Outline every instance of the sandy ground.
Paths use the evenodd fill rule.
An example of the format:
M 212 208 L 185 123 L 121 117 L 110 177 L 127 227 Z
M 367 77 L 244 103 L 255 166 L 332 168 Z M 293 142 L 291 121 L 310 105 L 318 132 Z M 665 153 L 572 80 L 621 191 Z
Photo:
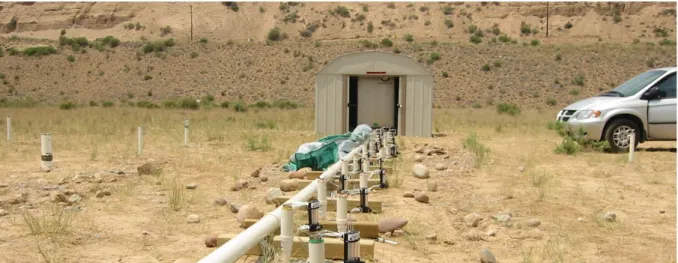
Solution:
M 0 262 L 172 262 L 179 258 L 198 260 L 212 251 L 203 244 L 204 237 L 213 232 L 236 233 L 242 230 L 228 207 L 215 205 L 213 201 L 222 196 L 232 203 L 254 205 L 264 212 L 272 211 L 273 206 L 264 204 L 263 195 L 285 177 L 278 168 L 298 145 L 318 138 L 312 132 L 312 109 L 304 108 L 299 110 L 238 113 L 224 110 L 186 112 L 180 111 L 120 109 L 83 109 L 68 111 L 46 109 L 0 110 L 0 115 L 14 114 L 13 142 L 0 141 L 0 207 L 9 213 L 0 217 Z M 642 144 L 633 163 L 626 163 L 626 155 L 587 152 L 569 156 L 555 154 L 553 150 L 560 141 L 555 133 L 545 128 L 555 111 L 526 110 L 518 117 L 498 116 L 493 110 L 436 110 L 435 129 L 447 136 L 435 138 L 401 138 L 402 160 L 397 162 L 394 177 L 402 179 L 402 185 L 374 193 L 370 198 L 385 201 L 384 214 L 357 215 L 357 220 L 375 222 L 381 218 L 400 217 L 410 220 L 403 236 L 392 237 L 399 245 L 377 244 L 374 262 L 478 262 L 478 251 L 488 247 L 500 262 L 675 262 L 676 182 L 675 142 L 655 142 Z M 401 196 L 406 191 L 426 190 L 427 180 L 414 178 L 411 173 L 415 147 L 425 143 L 441 146 L 448 153 L 443 156 L 430 156 L 422 162 L 431 170 L 431 181 L 436 181 L 439 191 L 429 192 L 430 204 L 424 204 Z M 52 132 L 56 169 L 49 173 L 39 172 L 39 136 L 40 132 Z M 491 150 L 481 167 L 474 167 L 474 156 L 461 145 L 469 132 L 477 132 L 480 142 Z M 65 192 L 69 190 L 82 196 L 82 200 L 65 207 L 50 201 L 49 192 Z M 164 163 L 162 173 L 155 175 L 137 175 L 137 167 L 145 162 Z M 47 233 L 31 234 L 28 214 L 47 224 Z M 144 152 L 136 157 L 136 125 L 145 126 Z M 185 116 L 191 120 L 191 144 L 183 148 L 182 122 Z M 245 179 L 255 187 L 236 192 L 228 191 L 235 179 Z M 463 217 L 475 212 L 483 218 L 477 227 L 466 227 Z M 182 188 L 178 211 L 169 208 L 173 194 Z M 266 183 L 249 176 L 257 167 L 270 179 Z M 496 222 L 491 216 L 511 212 L 511 223 Z M 252 152 L 247 146 L 255 141 L 271 148 Z M 188 214 L 199 214 L 201 223 L 187 224 Z M 257 128 L 256 122 L 275 122 L 274 129 Z M 609 211 L 617 215 L 616 222 L 607 222 L 603 218 Z M 96 191 L 110 190 L 112 195 L 97 199 Z M 59 225 L 53 218 L 55 211 L 65 211 Z M 536 227 L 528 226 L 527 221 L 535 217 L 542 223 Z M 435 163 L 444 163 L 449 169 L 436 172 Z M 187 183 L 199 184 L 196 190 L 182 189 Z M 427 241 L 425 235 L 437 233 L 437 241 Z M 122 170 L 124 175 L 111 174 L 108 170 Z M 486 236 L 489 230 L 497 231 L 495 236 Z

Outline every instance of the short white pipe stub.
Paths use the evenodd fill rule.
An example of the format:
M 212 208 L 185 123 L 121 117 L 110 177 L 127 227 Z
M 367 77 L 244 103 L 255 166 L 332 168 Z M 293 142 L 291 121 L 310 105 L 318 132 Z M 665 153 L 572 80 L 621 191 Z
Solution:
M 310 240 L 309 243 L 309 257 L 308 259 L 309 263 L 325 263 L 325 245 L 323 239 L 318 239 L 320 240 Z
M 634 158 L 635 146 L 635 142 L 636 140 L 635 135 L 635 131 L 632 131 L 629 136 L 630 136 L 629 151 L 628 162 L 632 162 Z
M 52 145 L 51 133 L 43 133 L 41 136 L 41 170 L 47 172 L 51 171 L 53 162 Z
M 142 154 L 143 148 L 143 130 L 141 126 L 139 126 L 137 130 L 138 132 L 138 143 L 137 141 L 138 149 L 137 154 L 140 155 Z
M 7 141 L 10 142 L 11 140 L 11 117 L 12 116 L 8 115 L 6 121 L 7 131 L 6 133 L 7 137 Z

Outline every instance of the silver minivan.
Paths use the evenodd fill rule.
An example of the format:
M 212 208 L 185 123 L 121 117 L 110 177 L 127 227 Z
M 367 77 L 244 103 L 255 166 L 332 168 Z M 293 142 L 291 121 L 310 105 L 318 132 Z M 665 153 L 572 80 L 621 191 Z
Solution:
M 628 151 L 631 131 L 635 131 L 636 144 L 647 141 L 676 140 L 676 66 L 651 70 L 640 74 L 608 92 L 570 104 L 557 114 L 557 120 L 565 124 L 569 128 L 574 131 L 583 129 L 585 138 L 598 141 L 606 141 L 610 144 L 612 151 L 617 152 Z

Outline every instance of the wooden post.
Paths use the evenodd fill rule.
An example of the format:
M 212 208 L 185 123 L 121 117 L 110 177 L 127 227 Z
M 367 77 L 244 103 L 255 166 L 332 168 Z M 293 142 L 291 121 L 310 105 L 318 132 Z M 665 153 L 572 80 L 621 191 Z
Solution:
M 325 241 L 325 258 L 330 259 L 343 259 L 344 255 L 344 249 L 343 240 L 338 238 L 327 238 Z M 308 246 L 309 238 L 305 237 L 295 236 L 293 240 L 292 253 L 292 257 L 299 258 L 308 258 Z M 374 258 L 375 246 L 375 240 L 362 239 L 359 241 L 360 251 L 360 258 Z M 237 235 L 231 234 L 220 234 L 217 238 L 217 246 L 220 246 L 224 244 L 235 237 Z M 258 245 L 248 251 L 245 255 L 263 255 L 261 247 Z M 276 248 L 280 246 L 281 239 L 280 236 L 274 236 L 272 247 Z

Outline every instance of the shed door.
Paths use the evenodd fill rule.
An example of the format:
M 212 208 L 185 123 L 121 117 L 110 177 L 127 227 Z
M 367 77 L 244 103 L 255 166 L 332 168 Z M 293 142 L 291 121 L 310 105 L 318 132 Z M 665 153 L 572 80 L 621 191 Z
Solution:
M 358 90 L 358 77 L 349 77 L 348 108 L 348 115 L 349 131 L 353 131 L 357 127 L 358 123 L 358 95 L 359 97 Z
M 358 124 L 366 124 L 375 127 L 395 127 L 397 117 L 394 110 L 394 105 L 397 98 L 394 83 L 397 78 L 391 77 L 384 81 L 381 77 L 360 77 L 358 80 L 358 86 L 357 90 L 358 97 L 357 120 Z

